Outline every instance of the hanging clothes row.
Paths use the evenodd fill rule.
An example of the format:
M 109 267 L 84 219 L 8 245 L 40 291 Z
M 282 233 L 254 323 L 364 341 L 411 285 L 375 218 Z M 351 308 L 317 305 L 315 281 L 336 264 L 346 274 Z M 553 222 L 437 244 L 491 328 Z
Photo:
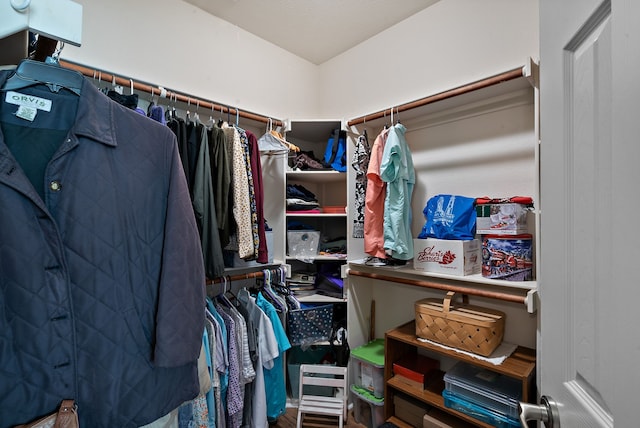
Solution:
M 202 239 L 206 273 L 209 278 L 215 278 L 224 275 L 225 263 L 222 250 L 237 251 L 240 258 L 264 263 L 268 261 L 265 230 L 263 185 L 261 164 L 256 135 L 237 126 L 219 122 L 206 125 L 198 120 L 184 119 L 177 117 L 174 113 L 167 124 L 177 137 L 180 155 L 190 191 Z
M 225 267 L 234 267 L 234 252 L 245 261 L 253 260 L 264 264 L 268 262 L 268 254 L 264 213 L 264 197 L 260 151 L 256 134 L 238 127 L 239 117 L 265 122 L 269 127 L 261 139 L 268 137 L 277 142 L 284 151 L 297 148 L 289 144 L 272 128 L 283 122 L 266 117 L 226 107 L 193 97 L 172 92 L 168 93 L 163 89 L 62 60 L 63 67 L 76 70 L 94 79 L 98 86 L 111 83 L 101 90 L 114 101 L 169 127 L 176 136 L 182 165 L 187 182 L 200 234 L 206 274 L 209 279 L 224 275 Z M 212 115 L 207 125 L 201 122 L 197 113 L 200 107 L 210 107 L 212 111 L 226 112 L 228 120 L 223 122 L 222 117 L 216 122 Z M 193 118 L 188 111 L 185 118 L 178 117 L 175 107 L 177 100 L 195 108 Z M 139 96 L 133 89 L 151 94 L 151 100 L 146 110 L 139 107 Z M 169 104 L 166 108 L 157 103 L 155 95 L 168 96 Z M 231 112 L 236 116 L 236 124 L 230 124 Z M 130 94 L 122 93 L 125 87 L 130 87 Z
M 238 428 L 243 427 L 266 427 L 286 412 L 286 389 L 283 359 L 285 352 L 292 346 L 286 334 L 285 321 L 286 315 L 293 303 L 285 285 L 283 269 L 262 271 L 264 280 L 256 279 L 257 286 L 249 289 L 244 287 L 234 295 L 227 280 L 222 278 L 223 289 L 218 295 L 207 297 L 206 324 L 203 339 L 203 352 L 209 378 L 201 379 L 200 396 L 178 408 L 179 426 Z
M 411 229 L 411 199 L 415 182 L 415 173 L 411 152 L 405 137 L 406 127 L 398 121 L 380 132 L 376 138 L 372 147 L 367 168 L 367 177 L 364 219 L 364 250 L 370 256 L 365 263 L 373 266 L 390 265 L 403 265 L 413 258 L 414 253 Z

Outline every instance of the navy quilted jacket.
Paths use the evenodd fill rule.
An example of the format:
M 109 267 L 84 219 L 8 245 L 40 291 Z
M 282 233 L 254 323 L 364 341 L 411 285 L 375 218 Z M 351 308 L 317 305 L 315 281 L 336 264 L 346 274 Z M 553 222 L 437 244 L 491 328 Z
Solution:
M 0 296 L 0 428 L 9 427 L 57 410 L 62 398 L 76 399 L 82 428 L 133 427 L 149 423 L 198 395 L 197 364 L 204 324 L 205 291 L 202 255 L 191 203 L 174 136 L 169 129 L 110 100 L 85 79 L 80 97 L 67 92 L 53 93 L 43 84 L 10 92 L 0 91 Z M 48 144 L 54 147 L 43 161 L 30 157 Z M 32 119 L 17 111 L 25 105 L 37 113 Z M 10 72 L 0 71 L 0 89 Z

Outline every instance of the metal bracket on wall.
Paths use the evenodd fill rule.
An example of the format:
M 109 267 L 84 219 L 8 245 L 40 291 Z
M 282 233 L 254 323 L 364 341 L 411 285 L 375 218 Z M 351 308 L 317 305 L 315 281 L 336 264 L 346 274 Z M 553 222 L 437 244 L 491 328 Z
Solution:
M 527 296 L 525 298 L 525 303 L 527 310 L 528 313 L 534 313 L 538 310 L 539 302 L 539 298 L 538 294 L 537 289 L 532 289 L 527 292 Z

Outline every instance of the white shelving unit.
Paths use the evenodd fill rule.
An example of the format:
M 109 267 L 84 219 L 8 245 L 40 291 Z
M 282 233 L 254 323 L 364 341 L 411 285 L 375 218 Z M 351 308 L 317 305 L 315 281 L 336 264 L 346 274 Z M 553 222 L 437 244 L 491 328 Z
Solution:
M 416 181 L 412 201 L 412 234 L 417 237 L 425 221 L 422 211 L 430 197 L 440 193 L 480 197 L 502 198 L 520 195 L 532 196 L 534 200 L 533 220 L 528 223 L 533 237 L 533 251 L 538 261 L 539 223 L 539 149 L 537 65 L 530 60 L 525 66 L 442 92 L 395 109 L 395 115 L 407 128 L 406 138 L 411 150 L 416 173 Z M 415 318 L 414 302 L 425 297 L 443 297 L 447 289 L 468 294 L 475 304 L 504 311 L 508 315 L 504 340 L 518 345 L 533 359 L 525 371 L 512 373 L 514 377 L 522 378 L 525 386 L 529 387 L 535 365 L 537 313 L 537 284 L 535 280 L 515 282 L 485 278 L 480 275 L 454 276 L 414 270 L 412 266 L 372 267 L 364 264 L 363 239 L 351 239 L 349 243 L 348 286 L 349 310 L 349 340 L 352 348 L 366 343 L 373 336 L 379 338 L 388 336 L 398 347 L 386 354 L 392 359 L 406 352 L 425 352 L 441 360 L 441 368 L 446 371 L 455 361 L 453 354 L 439 353 L 415 344 L 410 329 L 403 328 Z M 396 393 L 405 393 L 431 405 L 443 408 L 441 390 L 422 393 L 406 391 L 394 384 L 391 372 L 388 368 L 385 402 L 385 418 L 405 427 L 395 416 L 392 397 Z M 391 117 L 389 108 L 385 114 L 374 113 L 348 122 L 352 135 L 358 135 L 367 130 L 370 145 Z M 449 412 L 469 422 L 475 423 L 472 418 Z M 534 260 L 534 272 L 537 279 L 539 270 Z M 370 316 L 372 307 L 376 307 L 375 318 Z M 510 371 L 499 366 L 496 371 Z M 385 361 L 385 366 L 391 365 L 394 361 Z M 536 397 L 533 393 L 525 398 Z

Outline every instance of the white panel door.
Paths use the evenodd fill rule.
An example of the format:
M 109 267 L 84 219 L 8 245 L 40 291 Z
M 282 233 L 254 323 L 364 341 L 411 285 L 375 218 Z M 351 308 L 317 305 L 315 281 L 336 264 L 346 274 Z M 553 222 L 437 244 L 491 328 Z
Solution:
M 559 424 L 564 428 L 612 427 L 631 428 L 640 426 L 640 374 L 640 317 L 637 309 L 640 298 L 640 236 L 638 224 L 640 200 L 637 190 L 640 185 L 640 92 L 638 83 L 640 76 L 640 2 L 616 0 L 540 0 L 540 82 L 541 238 L 539 291 L 540 299 L 540 318 L 538 348 L 539 392 L 557 403 Z

